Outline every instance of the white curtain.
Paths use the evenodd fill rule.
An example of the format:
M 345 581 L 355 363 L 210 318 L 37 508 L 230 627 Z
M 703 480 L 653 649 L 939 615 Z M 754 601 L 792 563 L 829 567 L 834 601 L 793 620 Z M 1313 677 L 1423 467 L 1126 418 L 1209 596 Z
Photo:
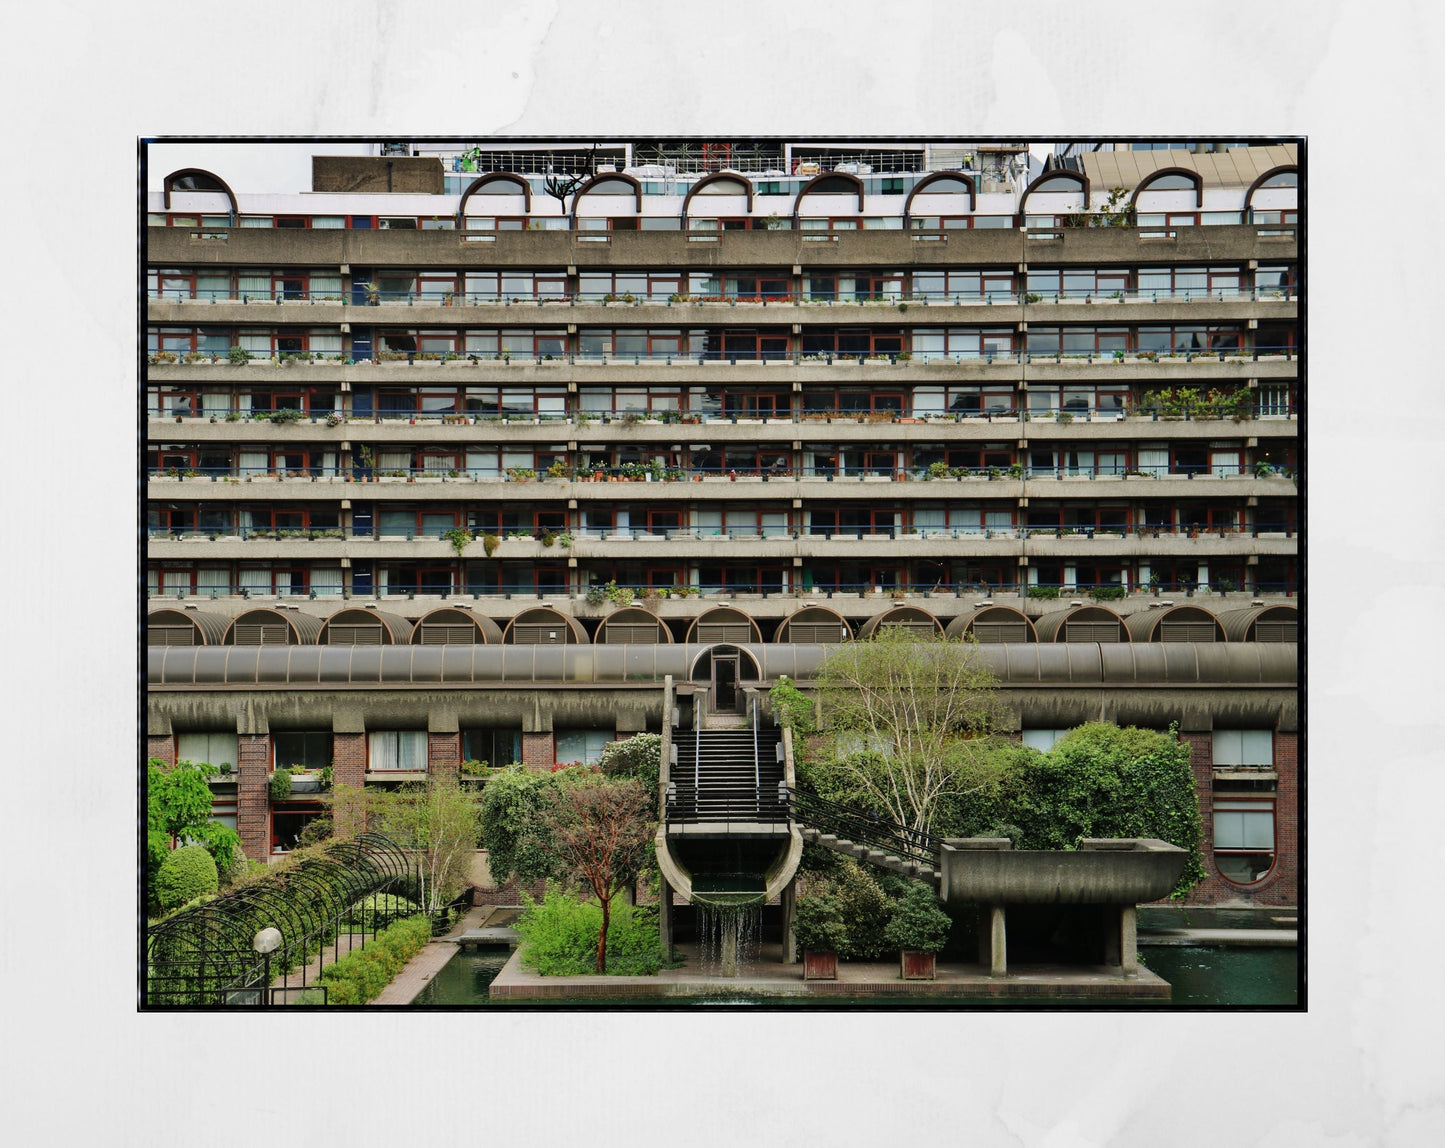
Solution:
M 228 592 L 230 587 L 230 572 L 226 569 L 210 569 L 202 567 L 197 570 L 197 585 L 198 591 L 213 591 Z
M 396 770 L 403 771 L 424 771 L 427 767 L 427 731 L 377 731 L 369 734 L 370 751 L 368 769 L 374 771 Z
M 269 593 L 271 586 L 271 573 L 269 569 L 248 569 L 242 568 L 239 573 L 239 584 L 241 589 L 262 593 Z
M 237 735 L 233 733 L 185 733 L 178 736 L 178 760 L 186 760 L 199 763 L 203 762 L 218 766 L 224 763 L 234 766 L 237 760 Z
M 310 583 L 312 591 L 319 595 L 338 595 L 342 592 L 343 584 L 342 572 L 340 566 L 312 566 Z

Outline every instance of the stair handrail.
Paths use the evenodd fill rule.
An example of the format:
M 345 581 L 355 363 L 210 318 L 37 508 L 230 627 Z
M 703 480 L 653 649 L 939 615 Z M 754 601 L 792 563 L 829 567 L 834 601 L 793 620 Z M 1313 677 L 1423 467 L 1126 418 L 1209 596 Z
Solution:
M 821 797 L 814 791 L 796 786 L 789 794 L 789 809 L 793 819 L 819 831 L 826 831 L 856 843 L 878 847 L 902 858 L 918 861 L 937 869 L 941 852 L 941 839 L 926 832 L 878 816 L 870 811 Z
M 762 804 L 758 728 L 758 699 L 755 693 L 752 698 L 752 725 L 754 760 L 754 777 L 755 799 L 759 815 L 761 814 Z

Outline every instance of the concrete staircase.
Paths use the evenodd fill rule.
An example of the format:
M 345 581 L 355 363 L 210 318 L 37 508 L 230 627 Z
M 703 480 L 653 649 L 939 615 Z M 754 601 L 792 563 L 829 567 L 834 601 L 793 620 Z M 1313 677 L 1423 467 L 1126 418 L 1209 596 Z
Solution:
M 779 788 L 783 778 L 783 765 L 777 754 L 781 736 L 775 731 L 757 731 L 757 765 L 753 729 L 705 729 L 698 735 L 680 735 L 674 742 L 678 757 L 669 774 L 673 786 L 672 813 L 678 820 L 715 821 L 787 821 L 787 805 L 779 799 Z
M 867 845 L 857 843 L 833 834 L 824 833 L 816 829 L 800 825 L 800 833 L 805 841 L 864 863 L 928 882 L 937 890 L 941 888 L 941 872 L 918 861 L 901 857 Z

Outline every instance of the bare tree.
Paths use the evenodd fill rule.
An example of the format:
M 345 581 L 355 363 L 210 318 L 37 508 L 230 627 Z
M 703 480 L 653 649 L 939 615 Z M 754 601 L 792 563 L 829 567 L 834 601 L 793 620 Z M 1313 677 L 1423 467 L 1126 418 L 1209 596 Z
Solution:
M 983 787 L 996 773 L 994 747 L 987 735 L 996 710 L 995 676 L 981 660 L 976 642 L 920 637 L 898 628 L 884 628 L 874 639 L 843 644 L 830 653 L 817 673 L 816 684 L 825 726 L 831 733 L 849 735 L 855 744 L 838 753 L 835 765 L 847 779 L 885 808 L 894 821 L 917 831 L 929 832 L 940 797 L 972 792 Z
M 558 200 L 564 216 L 569 214 L 567 197 L 574 194 L 584 184 L 595 175 L 597 158 L 595 145 L 589 151 L 580 171 L 572 172 L 549 172 L 544 179 L 543 187 L 548 195 Z
M 577 883 L 587 886 L 601 905 L 602 921 L 597 944 L 596 972 L 606 972 L 606 947 L 610 918 L 610 903 L 614 896 L 628 887 L 646 857 L 654 828 L 650 818 L 655 799 L 636 778 L 612 779 L 597 773 L 564 786 L 550 795 L 541 815 L 550 825 L 551 833 L 538 835 L 538 846 L 559 859 Z

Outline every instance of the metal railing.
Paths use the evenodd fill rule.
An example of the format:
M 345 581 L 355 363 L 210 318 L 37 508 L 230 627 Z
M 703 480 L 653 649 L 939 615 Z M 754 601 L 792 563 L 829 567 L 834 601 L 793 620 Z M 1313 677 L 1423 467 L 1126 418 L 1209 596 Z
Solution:
M 930 834 L 883 818 L 871 812 L 823 798 L 811 790 L 796 787 L 787 792 L 789 812 L 793 820 L 810 828 L 908 860 L 916 861 L 930 868 L 938 868 L 942 840 Z

